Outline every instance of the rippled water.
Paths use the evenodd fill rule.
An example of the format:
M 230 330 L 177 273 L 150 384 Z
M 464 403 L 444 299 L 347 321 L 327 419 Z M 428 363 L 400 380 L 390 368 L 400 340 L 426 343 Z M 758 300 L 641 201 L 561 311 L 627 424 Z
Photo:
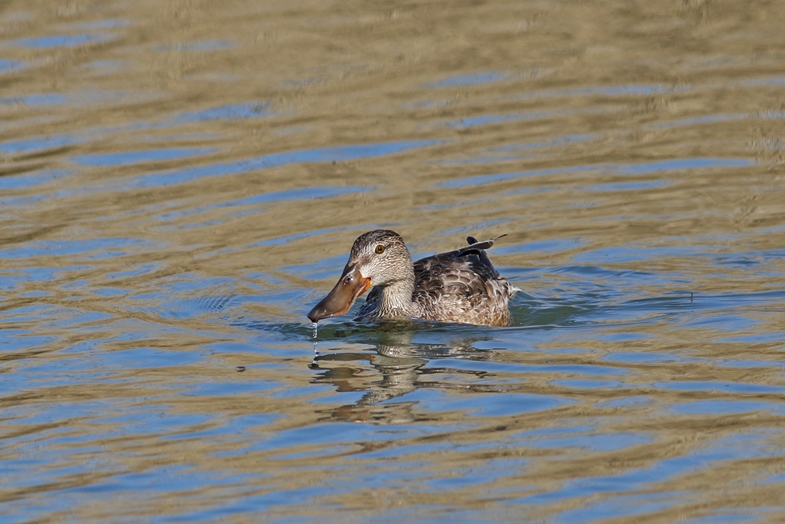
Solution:
M 0 513 L 3 521 L 473 521 L 482 519 L 558 522 L 779 522 L 785 514 L 781 493 L 785 487 L 785 143 L 785 11 L 775 3 L 659 2 L 400 4 L 293 2 L 9 2 L 0 9 L 0 359 Z M 467 235 L 485 238 L 507 233 L 489 253 L 501 272 L 523 290 L 512 302 L 514 325 L 507 329 L 430 324 L 365 326 L 345 317 L 320 324 L 316 344 L 305 313 L 333 286 L 356 235 L 379 226 L 396 229 L 418 257 L 462 246 Z

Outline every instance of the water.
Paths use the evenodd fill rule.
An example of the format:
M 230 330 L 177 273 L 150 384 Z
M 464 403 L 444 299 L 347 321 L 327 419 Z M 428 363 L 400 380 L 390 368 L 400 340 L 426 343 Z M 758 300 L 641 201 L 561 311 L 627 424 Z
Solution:
M 785 482 L 785 315 L 783 119 L 783 10 L 773 6 L 700 2 L 637 4 L 582 3 L 386 4 L 135 2 L 10 3 L 0 11 L 0 323 L 0 513 L 3 521 L 475 521 L 481 519 L 558 522 L 774 522 L 782 520 Z M 364 326 L 346 317 L 320 322 L 317 338 L 305 315 L 336 281 L 356 235 L 381 226 L 401 232 L 416 257 L 460 247 L 468 235 L 483 239 L 506 233 L 489 252 L 499 270 L 522 290 L 512 301 L 514 327 L 496 328 L 431 324 Z

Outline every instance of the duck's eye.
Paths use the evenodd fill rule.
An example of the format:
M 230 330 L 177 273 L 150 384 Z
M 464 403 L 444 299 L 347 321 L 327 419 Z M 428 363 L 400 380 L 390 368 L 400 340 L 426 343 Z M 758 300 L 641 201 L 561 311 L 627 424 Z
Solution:
M 384 253 L 385 249 L 386 248 L 382 245 L 377 245 L 375 249 L 375 253 L 377 254 L 381 254 Z

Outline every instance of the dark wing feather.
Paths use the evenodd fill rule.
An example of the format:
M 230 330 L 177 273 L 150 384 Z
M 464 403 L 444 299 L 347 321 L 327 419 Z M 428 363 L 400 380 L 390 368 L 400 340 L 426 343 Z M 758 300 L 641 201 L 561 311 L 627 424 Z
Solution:
M 481 250 L 490 249 L 493 245 L 495 240 L 496 240 L 507 235 L 503 234 L 490 239 L 485 241 L 479 242 L 475 238 L 471 236 L 467 237 L 467 241 L 470 246 L 457 251 L 461 252 L 467 250 Z
M 473 237 L 467 237 L 469 246 L 454 251 L 438 254 L 420 260 L 414 263 L 415 277 L 415 282 L 421 281 L 423 274 L 439 274 L 443 271 L 448 273 L 465 271 L 474 272 L 483 280 L 496 279 L 502 278 L 492 264 L 484 250 L 493 246 L 495 240 L 507 235 L 503 234 L 488 240 L 479 242 Z
M 428 295 L 429 301 L 436 302 L 441 298 L 451 297 L 455 298 L 487 295 L 484 281 L 497 278 L 498 274 L 492 266 L 487 264 L 488 258 L 473 253 L 459 256 L 447 257 L 448 253 L 444 253 L 417 261 L 414 265 L 414 300 L 419 302 L 418 295 Z
M 436 255 L 419 260 L 414 264 L 415 278 L 415 302 L 418 294 L 428 295 L 428 299 L 435 301 L 447 295 L 457 298 L 462 297 L 468 298 L 473 297 L 488 296 L 485 282 L 501 278 L 482 248 L 478 249 L 476 244 L 451 252 Z

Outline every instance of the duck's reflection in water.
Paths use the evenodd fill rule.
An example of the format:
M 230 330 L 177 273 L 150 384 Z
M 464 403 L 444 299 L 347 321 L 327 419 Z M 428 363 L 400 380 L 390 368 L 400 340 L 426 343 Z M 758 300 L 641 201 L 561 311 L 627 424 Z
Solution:
M 385 402 L 422 388 L 487 390 L 487 385 L 471 383 L 491 375 L 487 371 L 448 367 L 425 367 L 430 361 L 440 359 L 460 359 L 466 361 L 482 361 L 492 359 L 494 351 L 476 349 L 473 344 L 479 339 L 463 340 L 456 345 L 428 344 L 401 344 L 391 345 L 377 344 L 374 353 L 364 352 L 338 352 L 315 356 L 310 368 L 319 371 L 313 379 L 313 383 L 328 383 L 334 385 L 339 392 L 360 391 L 366 392 L 356 403 L 320 412 L 329 415 L 322 420 L 334 420 L 388 424 L 430 420 L 434 417 L 426 413 L 416 413 L 414 408 L 417 402 Z M 467 380 L 456 379 L 457 375 Z

